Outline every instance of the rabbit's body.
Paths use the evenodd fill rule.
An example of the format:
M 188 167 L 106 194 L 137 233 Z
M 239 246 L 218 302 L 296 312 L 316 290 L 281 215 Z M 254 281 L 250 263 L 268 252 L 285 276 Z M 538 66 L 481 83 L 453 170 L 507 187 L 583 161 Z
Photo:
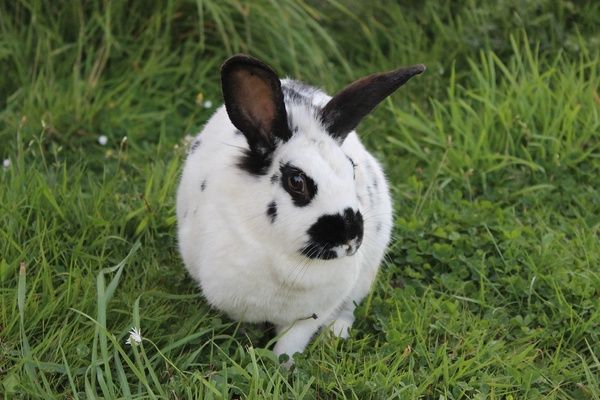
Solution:
M 356 189 L 360 212 L 365 216 L 364 229 L 365 244 L 352 256 L 330 260 L 310 260 L 292 249 L 277 249 L 273 223 L 294 224 L 294 220 L 273 222 L 265 210 L 281 190 L 278 186 L 267 192 L 254 192 L 257 178 L 236 167 L 242 148 L 248 149 L 246 140 L 229 121 L 225 107 L 220 107 L 194 141 L 194 151 L 190 153 L 186 162 L 178 195 L 179 242 L 185 264 L 192 275 L 200 282 L 204 295 L 213 306 L 226 312 L 234 319 L 252 322 L 270 321 L 277 325 L 284 325 L 315 314 L 324 319 L 355 292 L 352 300 L 359 301 L 365 294 L 374 278 L 389 238 L 391 226 L 391 205 L 386 182 L 379 164 L 364 148 L 355 133 L 351 133 L 340 149 L 355 162 Z M 298 129 L 305 136 L 297 139 L 304 141 L 319 140 L 323 149 L 319 161 L 325 164 L 338 162 L 339 158 L 329 159 L 339 145 L 319 130 L 301 126 L 303 120 L 310 122 L 313 118 L 302 118 L 303 108 L 292 106 L 287 110 L 299 124 Z M 238 195 L 239 191 L 252 193 L 253 203 L 248 205 L 248 199 Z M 274 165 L 261 179 L 269 180 L 279 166 Z M 231 207 L 223 208 L 222 199 L 232 202 Z M 330 98 L 319 92 L 321 104 Z M 323 210 L 315 210 L 315 220 Z M 341 161 L 348 163 L 345 157 Z
M 177 197 L 178 238 L 182 257 L 189 272 L 199 283 L 208 303 L 237 320 L 252 322 L 268 321 L 275 324 L 282 335 L 275 348 L 275 352 L 291 354 L 302 350 L 319 327 L 329 324 L 334 332 L 345 337 L 354 319 L 353 310 L 369 291 L 389 241 L 392 222 L 392 207 L 386 181 L 380 165 L 366 150 L 353 130 L 345 134 L 342 140 L 326 133 L 320 115 L 332 98 L 320 91 L 292 80 L 281 80 L 281 99 L 285 105 L 285 122 L 289 131 L 287 136 L 262 147 L 238 127 L 246 128 L 245 121 L 231 123 L 254 112 L 263 113 L 264 107 L 245 111 L 240 118 L 236 104 L 220 107 L 195 139 L 185 164 Z M 268 90 L 259 82 L 252 93 Z M 265 122 L 260 121 L 255 124 L 263 131 Z M 258 73 L 253 71 L 247 79 L 252 80 Z

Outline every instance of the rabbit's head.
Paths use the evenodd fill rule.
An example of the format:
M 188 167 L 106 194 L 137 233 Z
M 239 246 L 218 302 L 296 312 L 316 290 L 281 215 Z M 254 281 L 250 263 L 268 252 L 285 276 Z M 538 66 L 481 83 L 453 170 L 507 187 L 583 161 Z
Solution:
M 254 180 L 253 193 L 239 193 L 250 199 L 264 199 L 265 204 L 255 204 L 270 224 L 270 244 L 274 251 L 295 252 L 307 258 L 326 260 L 354 255 L 361 245 L 363 238 L 363 215 L 358 197 L 355 169 L 359 160 L 353 160 L 350 147 L 342 145 L 361 120 L 380 102 L 413 76 L 422 72 L 425 66 L 420 65 L 365 77 L 349 85 L 331 99 L 321 92 L 288 80 L 282 82 L 271 68 L 258 60 L 244 55 L 237 55 L 227 60 L 222 66 L 221 75 L 224 100 L 229 119 L 246 139 L 249 148 L 239 160 L 238 166 Z

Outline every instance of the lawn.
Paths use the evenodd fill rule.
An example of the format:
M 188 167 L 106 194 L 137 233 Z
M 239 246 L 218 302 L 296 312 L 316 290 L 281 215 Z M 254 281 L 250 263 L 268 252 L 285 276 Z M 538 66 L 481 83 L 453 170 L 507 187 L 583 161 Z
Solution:
M 154 2 L 17 0 L 0 2 L 0 174 L 0 392 L 6 398 L 339 399 L 600 399 L 600 1 L 519 0 L 446 2 L 430 1 L 305 1 L 167 0 Z M 394 197 L 395 223 L 392 243 L 372 293 L 356 311 L 357 320 L 347 341 L 320 334 L 290 370 L 283 369 L 272 352 L 273 334 L 263 326 L 240 324 L 209 308 L 185 270 L 177 250 L 174 198 L 189 136 L 198 132 L 220 102 L 219 65 L 235 52 L 247 52 L 266 61 L 284 75 L 295 77 L 333 92 L 362 75 L 423 62 L 429 69 L 385 101 L 358 128 L 359 135 L 385 166 Z M 141 329 L 141 345 L 126 345 L 132 326 Z

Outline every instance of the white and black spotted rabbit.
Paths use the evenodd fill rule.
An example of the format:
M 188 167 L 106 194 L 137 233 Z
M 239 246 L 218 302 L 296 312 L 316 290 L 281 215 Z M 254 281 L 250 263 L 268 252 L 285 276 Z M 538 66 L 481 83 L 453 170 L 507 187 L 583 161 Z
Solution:
M 178 236 L 181 254 L 188 271 L 200 284 L 203 294 L 211 305 L 237 320 L 252 322 L 273 322 L 280 336 L 274 350 L 277 354 L 302 352 L 319 327 L 327 326 L 337 335 L 346 337 L 354 320 L 353 309 L 367 294 L 375 278 L 390 237 L 392 218 L 391 202 L 385 177 L 378 162 L 363 146 L 354 130 L 358 123 L 383 100 L 413 76 L 424 71 L 425 67 L 420 65 L 367 76 L 351 84 L 332 98 L 320 90 L 294 80 L 280 79 L 270 67 L 250 56 L 236 55 L 226 61 L 221 68 L 222 87 L 225 105 L 218 109 L 194 141 L 186 161 L 177 195 Z

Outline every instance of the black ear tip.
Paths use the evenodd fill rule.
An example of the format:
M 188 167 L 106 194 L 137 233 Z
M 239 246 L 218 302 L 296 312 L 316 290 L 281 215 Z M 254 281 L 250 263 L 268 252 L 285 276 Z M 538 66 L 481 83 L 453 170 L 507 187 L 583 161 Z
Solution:
M 417 64 L 403 69 L 406 74 L 410 76 L 418 75 L 419 74 L 423 73 L 427 69 L 425 65 L 423 64 Z
M 247 62 L 254 60 L 256 60 L 255 58 L 249 55 L 241 53 L 240 53 L 233 55 L 226 59 L 223 63 L 221 67 L 222 68 L 228 65 Z
M 394 71 L 392 71 L 386 74 L 399 84 L 396 87 L 400 86 L 405 83 L 413 77 L 422 73 L 426 70 L 426 66 L 423 64 L 417 64 L 412 66 L 404 67 L 400 68 Z
M 240 53 L 232 56 L 225 60 L 221 67 L 221 73 L 226 72 L 233 68 L 256 67 L 262 69 L 271 73 L 275 74 L 275 71 L 269 66 L 258 59 L 246 54 Z
M 228 70 L 233 67 L 243 64 L 248 64 L 246 63 L 252 62 L 253 59 L 254 58 L 246 54 L 235 54 L 224 61 L 220 68 L 222 73 Z

